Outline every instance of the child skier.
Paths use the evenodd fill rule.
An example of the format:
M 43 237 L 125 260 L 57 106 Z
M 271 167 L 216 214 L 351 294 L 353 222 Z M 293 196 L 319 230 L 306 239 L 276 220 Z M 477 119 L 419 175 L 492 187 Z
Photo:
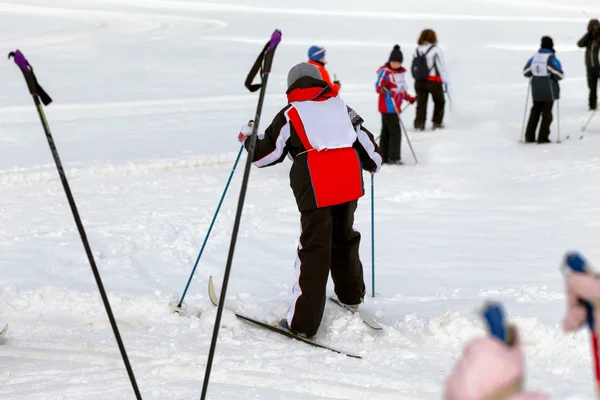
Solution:
M 380 140 L 380 145 L 383 163 L 394 164 L 402 164 L 401 157 L 401 129 L 399 120 L 399 116 L 404 98 L 412 104 L 417 100 L 408 94 L 408 87 L 405 76 L 406 70 L 402 65 L 403 59 L 403 54 L 400 49 L 400 45 L 395 45 L 390 55 L 387 63 L 379 68 L 377 72 L 378 74 L 376 85 L 376 90 L 379 95 L 378 109 L 382 117 L 382 124 Z
M 555 52 L 553 46 L 553 41 L 549 36 L 544 36 L 541 40 L 541 49 L 531 57 L 527 62 L 524 68 L 524 76 L 530 78 L 530 82 L 532 94 L 533 102 L 528 123 L 526 128 L 525 139 L 526 143 L 532 143 L 536 141 L 536 132 L 539 120 L 541 115 L 542 120 L 538 136 L 537 143 L 541 144 L 548 143 L 552 143 L 549 139 L 550 131 L 550 126 L 553 119 L 552 110 L 554 101 L 559 99 L 560 89 L 558 81 L 562 79 L 564 75 L 560 62 L 555 56 Z
M 295 265 L 296 281 L 292 291 L 294 299 L 287 313 L 287 318 L 280 321 L 280 326 L 310 338 L 317 333 L 324 312 L 328 276 L 330 271 L 334 282 L 335 292 L 340 302 L 350 306 L 357 306 L 362 302 L 365 292 L 362 264 L 359 257 L 360 233 L 353 228 L 357 200 L 364 195 L 361 167 L 374 174 L 381 166 L 381 157 L 372 135 L 362 124 L 363 119 L 337 96 L 337 91 L 322 80 L 318 68 L 302 62 L 289 71 L 287 96 L 289 104 L 280 111 L 266 130 L 262 139 L 258 139 L 253 156 L 255 167 L 266 167 L 282 162 L 287 155 L 293 160 L 290 173 L 290 182 L 301 216 L 301 232 Z M 244 126 L 239 138 L 248 149 L 249 141 L 244 141 L 251 133 L 250 127 Z
M 308 51 L 308 63 L 318 68 L 321 75 L 321 79 L 327 83 L 331 88 L 338 92 L 341 88 L 341 83 L 337 79 L 332 82 L 329 74 L 325 68 L 326 62 L 326 52 L 325 48 L 317 46 L 311 46 Z

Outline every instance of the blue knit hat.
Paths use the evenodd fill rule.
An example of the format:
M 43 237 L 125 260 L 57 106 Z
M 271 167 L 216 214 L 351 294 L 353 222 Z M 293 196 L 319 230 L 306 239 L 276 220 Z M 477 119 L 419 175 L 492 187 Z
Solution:
M 309 60 L 316 61 L 318 61 L 325 57 L 326 50 L 322 47 L 316 46 L 311 46 L 308 51 L 308 56 Z

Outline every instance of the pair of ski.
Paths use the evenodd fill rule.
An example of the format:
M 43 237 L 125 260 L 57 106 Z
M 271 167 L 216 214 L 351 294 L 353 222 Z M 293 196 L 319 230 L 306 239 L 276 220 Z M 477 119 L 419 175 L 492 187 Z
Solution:
M 349 357 L 361 359 L 361 356 L 356 355 L 341 351 L 325 345 L 320 344 L 311 339 L 305 337 L 294 333 L 292 331 L 282 328 L 277 325 L 273 325 L 245 316 L 234 311 L 235 315 L 239 318 L 245 321 L 279 334 L 297 340 L 315 347 L 325 349 L 340 354 L 345 355 Z M 371 316 L 367 313 L 359 309 L 358 313 L 362 320 L 371 328 L 375 330 L 383 330 L 380 324 Z M 218 306 L 219 299 L 216 294 L 214 287 L 212 276 L 209 279 L 208 291 L 210 299 L 213 305 Z M 329 297 L 329 300 L 348 311 L 353 313 L 357 312 L 356 310 L 350 309 L 333 297 Z

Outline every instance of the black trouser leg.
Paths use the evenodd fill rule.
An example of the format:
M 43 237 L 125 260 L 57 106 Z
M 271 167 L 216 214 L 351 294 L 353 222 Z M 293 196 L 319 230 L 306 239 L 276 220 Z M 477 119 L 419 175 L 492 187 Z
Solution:
M 587 69 L 587 76 L 589 91 L 589 107 L 594 109 L 597 105 L 597 97 L 598 81 L 600 78 L 600 69 Z
M 382 154 L 382 158 L 384 157 L 390 162 L 397 161 L 401 159 L 401 153 L 400 149 L 401 143 L 401 133 L 399 120 L 398 115 L 394 113 L 395 114 L 382 114 L 382 123 L 387 128 L 385 128 L 389 138 L 387 148 L 381 148 Z
M 415 81 L 415 90 L 417 98 L 417 103 L 416 116 L 414 121 L 414 125 L 415 129 L 424 129 L 426 120 L 428 99 L 429 93 L 429 89 L 427 85 L 428 81 Z
M 332 207 L 301 212 L 301 222 L 302 230 L 298 252 L 298 256 L 295 263 L 296 283 L 293 289 L 294 301 L 288 312 L 287 318 L 288 324 L 292 329 L 309 337 L 315 336 L 321 323 L 326 301 L 326 290 L 331 262 L 332 250 Z
M 438 82 L 427 82 L 430 88 L 430 92 L 434 103 L 434 110 L 433 114 L 432 121 L 435 124 L 441 125 L 443 121 L 445 104 L 445 100 L 442 83 Z
M 535 142 L 536 138 L 536 133 L 541 113 L 543 108 L 544 102 L 536 102 L 534 101 L 531 109 L 529 118 L 526 130 L 525 137 L 526 142 Z
M 357 200 L 332 207 L 333 233 L 331 267 L 331 273 L 335 288 L 335 292 L 338 298 L 342 303 L 352 305 L 361 303 L 364 297 L 366 290 L 363 277 L 363 267 L 360 260 L 359 251 L 361 236 L 359 232 L 353 229 L 354 219 L 354 214 L 357 208 Z
M 381 113 L 382 123 L 380 141 L 379 145 L 381 153 L 382 159 L 382 163 L 387 163 L 389 160 L 388 153 L 389 155 L 389 145 L 390 137 L 388 129 L 388 126 L 386 122 L 386 114 Z
M 552 112 L 553 106 L 553 102 L 542 102 L 542 106 L 541 113 L 542 119 L 540 128 L 538 136 L 538 143 L 546 143 L 549 141 L 550 129 L 551 124 L 553 120 L 553 116 Z

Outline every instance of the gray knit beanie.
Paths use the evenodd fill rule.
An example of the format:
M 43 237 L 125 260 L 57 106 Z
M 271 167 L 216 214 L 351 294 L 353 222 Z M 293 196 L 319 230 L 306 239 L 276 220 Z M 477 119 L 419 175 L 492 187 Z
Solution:
M 297 80 L 302 77 L 307 76 L 312 77 L 316 79 L 323 79 L 317 67 L 313 65 L 309 64 L 305 62 L 302 62 L 292 67 L 288 74 L 287 81 L 288 88 Z

